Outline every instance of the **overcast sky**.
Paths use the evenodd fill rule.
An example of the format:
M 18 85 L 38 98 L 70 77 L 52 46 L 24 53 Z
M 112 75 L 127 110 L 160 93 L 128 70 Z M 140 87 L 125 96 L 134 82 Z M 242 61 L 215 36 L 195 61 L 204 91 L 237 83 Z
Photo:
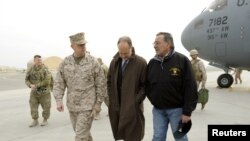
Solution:
M 156 33 L 163 31 L 172 33 L 177 52 L 178 51 L 186 55 L 189 55 L 181 43 L 181 33 L 185 26 L 209 4 L 212 0 L 123 0 L 0 0 L 0 66 L 11 66 L 19 68 L 25 68 L 27 61 L 31 59 L 35 54 L 41 54 L 43 57 L 56 56 L 63 58 L 73 53 L 73 51 L 70 46 L 69 36 L 79 32 L 85 32 L 88 41 L 87 48 L 93 56 L 103 58 L 104 62 L 109 65 L 111 59 L 117 51 L 116 43 L 119 37 L 126 35 L 131 37 L 134 46 L 137 54 L 145 58 L 147 61 L 154 56 L 155 52 L 152 45 L 154 41 Z

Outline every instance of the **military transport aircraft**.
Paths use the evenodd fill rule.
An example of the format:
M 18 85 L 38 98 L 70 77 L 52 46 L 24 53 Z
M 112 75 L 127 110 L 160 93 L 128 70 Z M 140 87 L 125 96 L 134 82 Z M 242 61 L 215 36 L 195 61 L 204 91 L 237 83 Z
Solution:
M 250 70 L 250 5 L 250 0 L 215 0 L 207 7 L 194 19 L 190 22 L 184 30 L 182 34 L 181 40 L 184 47 L 189 51 L 192 49 L 197 49 L 199 52 L 199 57 L 203 59 L 208 61 L 210 65 L 223 69 L 225 72 L 225 74 L 220 75 L 217 80 L 218 85 L 223 88 L 227 88 L 231 86 L 233 82 L 233 78 L 228 72 L 233 68 L 240 68 L 246 70 Z

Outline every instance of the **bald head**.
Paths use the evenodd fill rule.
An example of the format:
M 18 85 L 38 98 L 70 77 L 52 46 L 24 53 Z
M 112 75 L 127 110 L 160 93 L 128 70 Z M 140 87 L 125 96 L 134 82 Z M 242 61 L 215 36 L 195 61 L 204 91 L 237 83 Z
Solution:
M 123 37 L 120 37 L 117 43 L 118 47 L 119 53 L 120 58 L 125 59 L 129 58 L 132 54 L 132 39 L 131 41 L 130 37 L 126 36 L 121 36 Z
M 122 41 L 118 43 L 118 47 L 119 53 L 120 58 L 124 59 L 128 59 L 132 54 L 132 47 L 127 43 L 129 42 L 123 41 Z

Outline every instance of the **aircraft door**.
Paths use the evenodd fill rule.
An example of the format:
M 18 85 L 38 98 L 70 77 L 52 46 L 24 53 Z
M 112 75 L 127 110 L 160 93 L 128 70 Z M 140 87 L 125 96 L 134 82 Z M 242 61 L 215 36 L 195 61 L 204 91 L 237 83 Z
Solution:
M 226 52 L 226 44 L 223 42 L 217 42 L 215 45 L 215 53 L 216 57 L 225 57 L 227 55 Z
M 240 37 L 242 41 L 243 39 L 244 47 L 244 51 L 247 55 L 248 54 L 250 53 L 250 25 L 249 27 L 250 23 L 250 9 L 247 13 L 247 17 L 243 20 L 247 20 L 245 23 L 244 21 L 245 25 L 240 27 L 241 33 L 240 31 L 241 35 Z

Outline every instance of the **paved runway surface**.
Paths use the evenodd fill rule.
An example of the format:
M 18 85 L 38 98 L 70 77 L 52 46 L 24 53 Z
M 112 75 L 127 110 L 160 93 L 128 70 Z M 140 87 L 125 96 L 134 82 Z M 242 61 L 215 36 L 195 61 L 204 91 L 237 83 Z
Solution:
M 19 89 L 27 88 L 24 82 L 25 82 L 25 73 L 0 73 L 0 91 L 4 90 L 8 90 Z
M 13 73 L 9 74 L 5 73 L 6 74 L 0 74 L 0 115 L 1 119 L 0 124 L 0 141 L 74 141 L 74 133 L 70 123 L 70 121 L 67 109 L 62 113 L 57 112 L 55 102 L 52 96 L 52 104 L 51 115 L 48 126 L 43 127 L 39 126 L 32 128 L 27 127 L 31 122 L 30 112 L 28 100 L 29 100 L 29 90 L 24 83 L 24 73 Z M 204 110 L 200 110 L 201 106 L 200 104 L 197 105 L 197 109 L 193 112 L 192 119 L 193 125 L 188 135 L 190 141 L 207 141 L 207 124 L 250 124 L 250 76 L 250 72 L 244 71 L 242 75 L 243 83 L 244 84 L 232 85 L 232 88 L 224 89 L 220 89 L 216 88 L 217 84 L 217 78 L 223 71 L 209 71 L 208 76 L 207 87 L 210 91 L 209 101 Z M 99 120 L 95 120 L 91 130 L 94 141 L 113 141 L 113 138 L 107 113 L 107 108 L 104 103 L 102 106 L 101 119 Z M 151 114 L 152 107 L 149 101 L 146 98 L 145 103 L 145 116 L 146 120 L 144 141 L 151 141 L 152 137 L 152 112 Z M 168 134 L 169 141 L 173 140 L 172 134 Z M 42 118 L 38 119 L 41 123 Z M 41 116 L 41 107 L 40 109 L 40 118 Z

